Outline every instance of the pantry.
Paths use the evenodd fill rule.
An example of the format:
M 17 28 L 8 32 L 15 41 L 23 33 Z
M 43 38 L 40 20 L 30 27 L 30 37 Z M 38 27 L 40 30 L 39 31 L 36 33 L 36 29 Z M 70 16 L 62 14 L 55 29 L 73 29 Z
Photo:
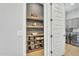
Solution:
M 27 33 L 27 54 L 31 52 L 36 51 L 42 49 L 44 49 L 44 15 L 43 17 L 44 14 L 43 9 L 44 9 L 42 4 L 27 4 L 27 29 L 26 27 Z M 42 54 L 43 56 L 43 51 Z
M 52 3 L 54 4 L 50 3 L 51 4 L 47 3 L 27 3 L 26 6 L 26 44 L 25 42 L 26 46 L 26 51 L 23 52 L 25 52 L 27 56 L 41 56 L 50 55 L 48 56 L 52 55 L 50 56 L 57 55 L 64 55 L 64 51 L 65 35 L 65 17 L 64 17 L 65 15 L 64 4 L 62 4 L 54 3 L 56 4 Z

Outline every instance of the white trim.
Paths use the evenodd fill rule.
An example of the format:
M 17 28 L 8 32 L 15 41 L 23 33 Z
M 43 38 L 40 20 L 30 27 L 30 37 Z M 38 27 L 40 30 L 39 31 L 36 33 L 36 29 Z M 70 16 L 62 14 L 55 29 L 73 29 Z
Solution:
M 24 3 L 23 6 L 23 56 L 26 56 L 26 3 Z
M 44 56 L 50 56 L 50 4 L 49 3 L 45 3 L 44 6 Z M 23 4 L 23 56 L 26 56 L 26 25 L 27 27 L 26 22 L 26 4 Z
M 50 44 L 51 46 L 50 41 L 50 32 L 51 34 L 50 27 L 50 16 L 51 18 L 50 9 L 50 5 L 51 4 L 47 3 L 45 4 L 44 5 L 44 52 L 45 50 L 44 55 L 46 56 L 50 56 L 51 54 L 50 53 L 51 49 L 49 48 L 51 47 Z
M 47 29 L 47 24 L 46 15 L 46 4 L 44 4 L 44 56 L 48 55 L 47 54 L 47 34 L 46 36 L 47 32 L 46 34 L 47 30 L 46 27 Z

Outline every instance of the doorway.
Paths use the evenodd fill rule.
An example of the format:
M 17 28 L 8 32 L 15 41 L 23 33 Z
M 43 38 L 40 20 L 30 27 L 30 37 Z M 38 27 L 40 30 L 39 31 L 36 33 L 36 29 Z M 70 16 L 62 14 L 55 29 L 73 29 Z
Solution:
M 27 14 L 26 18 L 27 16 L 26 22 L 26 26 L 27 24 L 26 29 L 26 40 L 27 46 L 25 47 L 27 47 L 26 51 L 27 49 L 26 54 L 28 56 L 43 56 L 44 54 L 44 8 L 43 4 L 37 3 L 27 3 L 26 10 L 27 8 L 27 12 L 26 16 Z
M 65 55 L 68 56 L 79 56 L 79 16 L 76 16 L 79 14 L 79 10 L 78 6 L 79 8 L 79 3 L 65 3 L 66 15 L 66 29 L 65 27 L 66 31 L 66 38 L 65 51 Z
M 26 12 L 26 55 L 29 56 L 42 56 L 46 55 L 47 56 L 51 56 L 55 55 L 55 56 L 59 55 L 63 55 L 64 53 L 64 41 L 65 41 L 63 36 L 64 36 L 65 31 L 64 28 L 65 30 L 64 26 L 65 28 L 64 24 L 65 20 L 64 22 L 65 19 L 64 14 L 65 16 L 64 9 L 64 4 L 59 4 L 57 3 L 53 4 L 45 3 L 47 4 L 33 3 L 27 3 L 26 10 L 27 14 Z

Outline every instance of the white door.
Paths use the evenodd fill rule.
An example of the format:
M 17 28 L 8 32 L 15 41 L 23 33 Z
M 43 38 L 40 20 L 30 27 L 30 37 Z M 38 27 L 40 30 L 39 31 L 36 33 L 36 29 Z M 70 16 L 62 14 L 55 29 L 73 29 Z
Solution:
M 64 52 L 65 48 L 64 50 L 65 46 L 65 15 L 64 4 L 60 3 L 62 4 L 58 3 L 54 3 L 53 5 L 52 3 L 52 20 L 53 18 L 52 25 L 52 35 L 53 35 L 51 40 L 52 42 L 51 48 L 52 52 L 52 55 L 57 56 L 64 55 Z

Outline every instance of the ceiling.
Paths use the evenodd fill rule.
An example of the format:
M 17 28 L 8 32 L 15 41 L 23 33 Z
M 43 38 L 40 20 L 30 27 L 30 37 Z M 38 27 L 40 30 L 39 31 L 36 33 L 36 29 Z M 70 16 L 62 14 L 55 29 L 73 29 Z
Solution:
M 79 3 L 65 3 L 65 8 L 66 12 L 68 12 L 74 10 L 74 9 L 79 8 Z

